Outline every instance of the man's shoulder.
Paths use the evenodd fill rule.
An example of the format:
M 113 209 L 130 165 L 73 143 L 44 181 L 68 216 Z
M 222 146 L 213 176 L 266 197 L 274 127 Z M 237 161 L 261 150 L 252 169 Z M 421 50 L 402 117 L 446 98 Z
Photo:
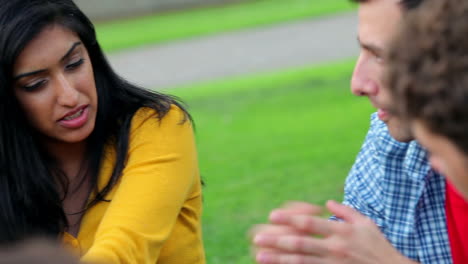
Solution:
M 373 115 L 371 119 L 371 126 L 363 146 L 346 181 L 344 203 L 352 207 L 372 219 L 395 247 L 401 252 L 415 259 L 422 256 L 416 251 L 422 246 L 424 251 L 443 245 L 444 255 L 448 250 L 445 226 L 445 179 L 430 169 L 426 151 L 415 141 L 404 143 L 394 140 L 390 135 L 385 123 Z M 432 258 L 433 254 L 424 257 Z
M 371 118 L 371 126 L 360 152 L 346 180 L 345 189 L 345 196 L 344 203 L 348 204 L 374 220 L 379 227 L 383 228 L 387 218 L 395 219 L 408 207 L 415 208 L 414 204 L 406 204 L 411 201 L 417 203 L 426 188 L 426 183 L 423 179 L 429 175 L 430 168 L 426 153 L 416 141 L 405 143 L 399 142 L 392 138 L 385 123 L 379 120 L 374 113 Z
M 353 189 L 360 192 L 364 189 L 372 189 L 368 192 L 378 196 L 382 191 L 390 189 L 392 184 L 399 185 L 398 181 L 404 179 L 409 178 L 409 180 L 422 180 L 428 173 L 430 169 L 426 151 L 415 141 L 405 143 L 399 142 L 392 138 L 385 123 L 378 119 L 374 113 L 371 118 L 371 125 L 363 145 L 350 172 L 346 181 L 346 186 L 349 190 Z

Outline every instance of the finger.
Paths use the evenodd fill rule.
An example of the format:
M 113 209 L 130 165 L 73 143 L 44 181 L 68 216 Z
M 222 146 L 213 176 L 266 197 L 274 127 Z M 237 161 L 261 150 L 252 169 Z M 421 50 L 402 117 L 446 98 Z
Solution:
M 356 210 L 348 206 L 342 204 L 335 201 L 328 201 L 326 204 L 327 209 L 332 213 L 339 218 L 340 218 L 347 222 L 352 223 L 356 223 L 365 219 L 367 218 L 364 216 Z
M 252 238 L 256 235 L 259 234 L 272 235 L 301 234 L 302 232 L 290 226 L 273 224 L 259 224 L 261 225 L 256 225 L 249 230 L 248 234 L 250 238 Z
M 303 214 L 310 214 L 317 215 L 322 213 L 322 207 L 308 203 L 299 201 L 288 201 L 280 208 L 277 210 L 287 211 L 292 213 Z
M 305 232 L 311 235 L 328 236 L 334 233 L 334 226 L 338 223 L 334 221 L 329 221 L 328 219 L 324 219 L 319 217 L 307 215 L 294 215 L 284 214 L 278 213 L 271 218 L 272 224 L 279 224 L 287 226 L 296 229 L 301 232 Z
M 280 225 L 262 224 L 264 225 L 257 225 L 252 228 L 249 233 L 250 239 L 252 241 L 251 254 L 254 255 L 260 250 L 269 250 L 271 251 L 279 249 L 271 248 L 268 246 L 263 246 L 255 244 L 254 240 L 257 235 L 261 236 L 278 235 L 306 235 L 305 233 L 301 233 L 296 229 L 286 226 Z
M 272 253 L 278 252 L 278 250 L 273 248 L 265 247 L 260 247 L 256 245 L 252 245 L 251 247 L 250 245 L 250 257 L 251 255 L 254 259 L 258 253 L 261 252 L 274 252 Z
M 324 260 L 319 257 L 313 256 L 285 253 L 262 252 L 259 252 L 256 256 L 257 263 L 264 264 L 321 264 L 325 263 Z
M 277 209 L 271 211 L 269 219 L 275 218 L 278 215 L 298 215 L 302 214 L 307 215 L 317 215 L 321 214 L 323 210 L 322 209 L 321 207 L 306 203 L 302 202 L 289 202 L 284 205 L 284 207 Z
M 321 256 L 327 254 L 328 250 L 325 246 L 324 240 L 315 238 L 305 235 L 285 235 L 281 236 L 275 235 L 257 235 L 254 239 L 254 244 L 260 247 L 273 248 L 277 250 L 284 251 L 289 253 L 310 255 Z

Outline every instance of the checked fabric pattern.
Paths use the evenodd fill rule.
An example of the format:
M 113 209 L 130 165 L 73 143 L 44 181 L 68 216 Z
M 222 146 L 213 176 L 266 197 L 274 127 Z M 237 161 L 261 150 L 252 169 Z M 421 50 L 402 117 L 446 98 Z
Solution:
M 372 219 L 380 228 L 390 242 L 404 255 L 423 264 L 435 263 L 440 264 L 451 264 L 452 262 L 446 223 L 445 208 L 445 179 L 431 169 L 427 158 L 427 154 L 417 142 L 403 143 L 394 140 L 390 135 L 385 124 L 374 113 L 371 117 L 371 126 L 360 152 L 346 180 L 344 204 L 351 206 Z

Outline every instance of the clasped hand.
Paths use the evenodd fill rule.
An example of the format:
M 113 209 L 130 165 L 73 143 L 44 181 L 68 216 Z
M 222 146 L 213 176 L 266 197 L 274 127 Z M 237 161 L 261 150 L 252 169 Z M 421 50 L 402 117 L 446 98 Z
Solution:
M 372 220 L 349 207 L 330 200 L 326 205 L 328 211 L 344 221 L 334 221 L 321 217 L 322 209 L 321 207 L 301 202 L 291 202 L 282 207 L 271 212 L 269 218 L 270 223 L 256 226 L 250 231 L 253 247 L 254 256 L 257 262 L 261 264 L 354 264 L 415 263 L 402 255 L 391 245 Z

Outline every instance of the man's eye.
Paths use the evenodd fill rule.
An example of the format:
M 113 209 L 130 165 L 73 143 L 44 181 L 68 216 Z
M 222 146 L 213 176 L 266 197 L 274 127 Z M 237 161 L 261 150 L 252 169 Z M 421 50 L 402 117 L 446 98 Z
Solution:
M 78 67 L 83 64 L 84 60 L 82 57 L 81 59 L 80 59 L 77 61 L 73 63 L 71 63 L 67 65 L 66 64 L 66 69 L 68 70 L 72 70 Z
M 374 54 L 373 55 L 374 60 L 378 63 L 382 63 L 383 62 L 383 58 L 381 56 Z

